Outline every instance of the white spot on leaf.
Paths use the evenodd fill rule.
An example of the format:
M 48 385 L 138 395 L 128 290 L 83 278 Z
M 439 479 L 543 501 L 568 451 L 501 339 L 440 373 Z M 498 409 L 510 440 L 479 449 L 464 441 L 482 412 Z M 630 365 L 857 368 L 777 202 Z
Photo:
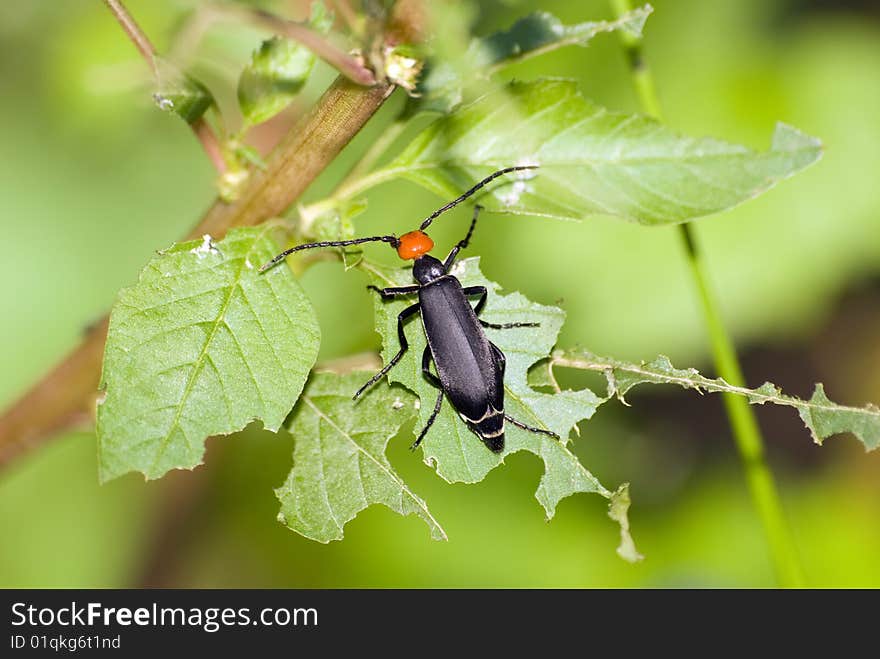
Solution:
M 529 186 L 523 180 L 517 180 L 512 183 L 512 185 L 505 187 L 498 195 L 499 200 L 506 206 L 513 206 L 518 204 L 523 193 L 527 191 Z
M 213 239 L 208 233 L 202 236 L 202 243 L 197 247 L 193 248 L 190 252 L 197 255 L 198 258 L 202 259 L 208 254 L 220 254 L 220 252 L 215 245 Z

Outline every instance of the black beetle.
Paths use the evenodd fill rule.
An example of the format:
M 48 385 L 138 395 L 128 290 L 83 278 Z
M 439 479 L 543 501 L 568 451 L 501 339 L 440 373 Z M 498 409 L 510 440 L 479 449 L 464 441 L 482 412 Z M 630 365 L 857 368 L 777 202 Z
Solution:
M 403 327 L 407 319 L 420 312 L 428 344 L 422 356 L 422 370 L 425 378 L 440 390 L 433 411 L 411 448 L 418 446 L 438 416 L 445 395 L 469 428 L 495 453 L 503 451 L 505 421 L 532 432 L 559 437 L 551 431 L 526 425 L 504 412 L 504 388 L 505 356 L 485 335 L 483 328 L 536 327 L 535 323 L 490 324 L 478 318 L 487 300 L 487 289 L 482 286 L 465 287 L 449 272 L 459 252 L 467 246 L 475 228 L 481 206 L 475 206 L 473 218 L 466 236 L 455 245 L 442 262 L 428 254 L 435 244 L 424 231 L 439 215 L 457 205 L 499 176 L 515 171 L 533 169 L 537 166 L 517 166 L 498 170 L 426 218 L 418 229 L 398 237 L 391 235 L 303 244 L 283 251 L 259 269 L 264 272 L 293 252 L 322 247 L 341 247 L 377 241 L 389 243 L 403 260 L 414 259 L 413 268 L 414 285 L 381 289 L 369 285 L 385 299 L 417 294 L 419 301 L 403 310 L 398 316 L 398 334 L 400 349 L 390 361 L 353 395 L 356 399 L 391 370 L 408 350 L 408 344 Z M 479 296 L 476 306 L 471 307 L 469 296 Z M 431 359 L 435 364 L 437 377 L 430 370 Z

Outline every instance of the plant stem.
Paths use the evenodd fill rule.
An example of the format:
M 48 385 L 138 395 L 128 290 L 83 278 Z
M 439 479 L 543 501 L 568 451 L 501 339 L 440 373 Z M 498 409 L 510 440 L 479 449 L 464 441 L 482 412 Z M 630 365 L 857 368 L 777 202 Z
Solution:
M 253 225 L 280 214 L 301 195 L 383 103 L 393 89 L 389 84 L 366 88 L 339 77 L 317 102 L 314 108 L 300 119 L 270 157 L 266 171 L 252 170 L 246 189 L 233 204 L 216 201 L 196 227 L 187 234 L 188 239 L 210 234 L 217 240 L 231 227 Z M 77 420 L 92 421 L 108 320 L 106 316 L 91 329 L 82 343 L 26 394 L 0 415 L 0 468 Z
M 399 116 L 389 125 L 383 131 L 370 146 L 360 159 L 354 165 L 337 187 L 337 191 L 352 187 L 353 183 L 364 176 L 376 163 L 379 159 L 390 147 L 405 129 L 409 122 Z
M 248 187 L 233 205 L 218 200 L 191 234 L 197 237 L 204 233 L 219 234 L 234 226 L 250 226 L 281 214 L 327 166 L 383 103 L 394 89 L 393 85 L 383 84 L 371 87 L 356 85 L 341 75 L 328 89 L 312 109 L 299 120 L 269 159 L 265 170 L 255 169 L 251 171 Z
M 400 175 L 400 168 L 395 168 L 391 169 L 386 167 L 371 172 L 362 176 L 353 176 L 349 174 L 344 182 L 339 185 L 334 191 L 332 197 L 339 200 L 350 199 L 382 183 L 392 180 Z
M 206 154 L 216 170 L 221 175 L 227 171 L 227 165 L 220 144 L 209 123 L 202 117 L 201 117 L 190 123 L 190 127 L 201 144 Z
M 377 83 L 377 76 L 357 58 L 341 50 L 324 36 L 310 29 L 307 25 L 287 20 L 262 10 L 230 6 L 227 10 L 230 14 L 275 33 L 297 41 L 355 83 L 369 86 Z
M 644 58 L 641 43 L 641 38 L 629 32 L 623 31 L 618 31 L 627 58 L 631 76 L 643 111 L 650 116 L 661 119 L 661 108 L 654 81 L 647 63 Z M 618 19 L 633 9 L 630 0 L 609 0 Z
M 764 441 L 755 416 L 746 399 L 730 394 L 723 394 L 724 404 L 734 438 L 745 472 L 749 490 L 765 531 L 771 558 L 779 585 L 786 587 L 799 587 L 804 585 L 804 574 L 792 536 L 784 515 L 774 477 L 765 458 Z M 745 382 L 734 345 L 723 323 L 717 298 L 711 287 L 705 260 L 698 247 L 694 232 L 689 224 L 680 224 L 677 229 L 688 260 L 693 280 L 696 285 L 709 338 L 715 367 L 718 375 L 732 385 L 744 388 Z M 627 33 L 620 33 L 635 87 L 643 112 L 660 120 L 662 112 L 652 75 L 643 55 L 640 37 Z M 630 0 L 609 0 L 618 18 L 632 9 Z
M 122 27 L 129 38 L 150 66 L 152 70 L 154 78 L 158 79 L 159 75 L 158 67 L 155 61 L 156 52 L 155 48 L 150 40 L 124 6 L 120 0 L 103 0 Z
M 122 27 L 126 34 L 141 54 L 151 68 L 152 74 L 157 83 L 159 82 L 159 70 L 156 58 L 157 54 L 155 48 L 150 40 L 127 10 L 120 0 L 103 0 Z M 222 175 L 226 170 L 226 163 L 218 140 L 210 126 L 204 118 L 200 118 L 190 124 L 191 128 L 217 171 Z

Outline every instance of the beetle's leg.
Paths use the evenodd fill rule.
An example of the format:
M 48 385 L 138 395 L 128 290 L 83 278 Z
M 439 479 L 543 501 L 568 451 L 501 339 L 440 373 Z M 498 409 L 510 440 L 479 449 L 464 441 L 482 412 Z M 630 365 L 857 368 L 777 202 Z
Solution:
M 368 285 L 367 289 L 379 293 L 383 299 L 390 299 L 397 296 L 410 295 L 418 292 L 420 285 L 415 285 L 396 287 L 379 288 L 373 285 Z
M 540 327 L 540 323 L 524 322 L 507 323 L 499 324 L 491 323 L 478 319 L 481 325 L 486 328 L 497 329 L 507 329 L 523 327 Z
M 488 292 L 485 286 L 470 286 L 468 287 L 463 287 L 463 293 L 468 296 L 480 295 L 480 298 L 474 308 L 475 314 L 479 316 L 487 302 Z
M 438 377 L 431 373 L 430 368 L 430 361 L 432 356 L 430 351 L 430 347 L 426 346 L 423 352 L 422 361 L 422 370 L 425 377 L 430 383 L 438 388 L 442 389 L 442 384 Z
M 435 421 L 440 410 L 444 394 L 442 388 L 439 393 L 433 410 L 425 426 L 419 434 L 416 440 L 410 447 L 411 450 L 415 450 L 420 444 Z
M 484 208 L 478 204 L 474 206 L 474 211 L 471 223 L 468 231 L 464 239 L 460 240 L 452 249 L 445 259 L 444 264 L 445 269 L 448 271 L 452 265 L 456 257 L 461 250 L 467 247 L 472 236 L 480 212 Z
M 487 289 L 483 286 L 472 286 L 462 288 L 466 296 L 480 295 L 480 298 L 473 310 L 477 316 L 481 313 L 486 303 L 488 294 Z M 539 327 L 540 323 L 509 323 L 499 324 L 491 323 L 479 319 L 480 324 L 484 327 L 495 329 L 507 329 L 519 327 Z
M 558 440 L 560 439 L 559 435 L 549 430 L 533 427 L 528 425 L 513 418 L 509 414 L 505 413 L 504 416 L 505 420 L 522 429 L 535 433 L 548 435 Z
M 440 410 L 444 393 L 442 389 L 442 385 L 439 379 L 430 370 L 431 355 L 429 346 L 426 346 L 423 352 L 422 361 L 422 370 L 425 377 L 429 382 L 440 389 L 434 409 L 427 422 L 415 441 L 409 448 L 414 451 L 420 444 L 427 433 L 429 428 L 433 425 Z
M 505 413 L 504 418 L 515 426 L 531 432 L 548 435 L 557 439 L 560 437 L 555 433 L 551 431 L 529 426 L 513 418 L 509 414 Z M 494 355 L 496 363 L 503 377 L 506 367 L 506 358 L 502 351 L 490 341 L 490 346 Z
M 354 394 L 353 399 L 356 400 L 367 389 L 380 379 L 398 363 L 408 348 L 408 343 L 405 336 L 403 324 L 405 320 L 418 312 L 420 307 L 420 303 L 415 303 L 402 311 L 398 316 L 398 336 L 400 344 L 400 348 L 397 354 L 376 374 L 368 381 Z

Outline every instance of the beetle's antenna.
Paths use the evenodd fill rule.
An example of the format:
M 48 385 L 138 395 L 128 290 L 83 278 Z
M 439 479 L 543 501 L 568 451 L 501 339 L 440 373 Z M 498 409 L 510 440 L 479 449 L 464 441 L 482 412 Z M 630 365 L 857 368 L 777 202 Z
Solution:
M 295 252 L 313 248 L 334 247 L 340 247 L 360 244 L 370 242 L 385 242 L 389 243 L 394 247 L 399 246 L 399 239 L 391 235 L 387 235 L 336 241 L 325 241 L 303 244 L 288 249 L 275 256 L 272 260 L 260 267 L 259 272 L 261 273 L 271 268 L 289 255 Z
M 525 165 L 523 166 L 514 166 L 498 170 L 482 180 L 459 197 L 440 208 L 425 219 L 420 226 L 420 230 L 425 230 L 438 216 L 456 206 L 471 196 L 496 178 L 515 171 L 537 169 L 539 165 Z

